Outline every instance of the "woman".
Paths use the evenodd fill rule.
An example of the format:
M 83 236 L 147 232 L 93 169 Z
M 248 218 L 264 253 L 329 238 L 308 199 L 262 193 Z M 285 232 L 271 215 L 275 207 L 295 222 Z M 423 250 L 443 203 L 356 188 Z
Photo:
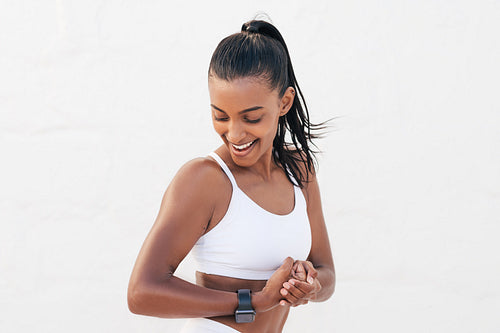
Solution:
M 223 39 L 214 52 L 209 68 L 209 90 L 214 127 L 224 143 L 207 157 L 195 159 L 185 164 L 175 176 L 165 193 L 158 216 L 141 249 L 131 276 L 128 292 L 129 309 L 134 313 L 167 318 L 191 318 L 183 332 L 282 332 L 290 307 L 305 304 L 309 301 L 324 301 L 332 295 L 335 283 L 335 272 L 314 169 L 313 153 L 310 147 L 317 126 L 310 123 L 303 98 L 296 81 L 285 42 L 276 28 L 267 22 L 254 20 L 244 24 L 241 32 Z M 196 285 L 174 276 L 177 266 L 192 249 L 197 262 Z M 285 141 L 285 136 L 291 137 L 292 144 Z

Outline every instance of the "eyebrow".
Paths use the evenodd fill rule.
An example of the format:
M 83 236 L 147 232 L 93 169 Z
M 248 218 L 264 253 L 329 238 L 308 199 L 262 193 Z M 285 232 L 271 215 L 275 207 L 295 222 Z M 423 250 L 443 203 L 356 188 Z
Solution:
M 243 110 L 238 113 L 241 114 L 257 110 L 264 108 L 261 106 L 253 106 L 255 107 L 248 108 Z M 210 104 L 213 108 L 219 111 L 228 114 L 225 111 L 219 108 L 213 104 Z

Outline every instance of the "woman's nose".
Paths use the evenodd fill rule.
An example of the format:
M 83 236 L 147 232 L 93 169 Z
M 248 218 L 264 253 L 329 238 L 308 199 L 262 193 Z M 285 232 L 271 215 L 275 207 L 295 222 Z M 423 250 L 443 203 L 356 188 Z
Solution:
M 230 142 L 235 143 L 240 143 L 241 140 L 245 138 L 246 135 L 244 127 L 237 121 L 233 121 L 229 123 L 227 138 Z

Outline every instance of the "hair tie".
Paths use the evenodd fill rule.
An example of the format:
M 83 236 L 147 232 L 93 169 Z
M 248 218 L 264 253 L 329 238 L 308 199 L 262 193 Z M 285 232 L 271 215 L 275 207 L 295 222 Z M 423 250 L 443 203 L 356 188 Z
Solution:
M 243 28 L 242 31 L 245 31 L 249 33 L 259 33 L 259 31 L 258 27 L 256 27 L 247 23 L 245 23 L 242 28 Z
M 250 25 L 247 29 L 247 31 L 253 33 L 257 33 L 259 32 L 257 27 L 251 26 Z

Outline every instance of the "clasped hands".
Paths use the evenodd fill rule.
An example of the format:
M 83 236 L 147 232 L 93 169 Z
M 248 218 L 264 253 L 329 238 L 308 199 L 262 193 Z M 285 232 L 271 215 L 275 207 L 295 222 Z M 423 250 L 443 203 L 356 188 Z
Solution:
M 310 261 L 305 261 L 295 260 L 292 265 L 288 281 L 283 282 L 280 294 L 284 298 L 280 300 L 279 304 L 283 306 L 289 305 L 294 307 L 300 305 L 307 304 L 310 300 L 314 300 L 317 292 L 321 289 L 321 285 L 317 278 L 318 272 Z
M 315 299 L 317 294 L 321 289 L 321 285 L 317 277 L 318 273 L 311 262 L 307 261 L 294 261 L 291 257 L 287 257 L 282 264 L 273 274 L 267 282 L 263 290 L 254 294 L 252 303 L 258 312 L 267 311 L 278 305 L 285 306 L 296 306 L 306 304 L 311 300 Z
M 274 305 L 289 306 L 295 306 L 307 303 L 315 298 L 317 293 L 322 288 L 317 278 L 318 272 L 310 261 L 294 260 L 289 256 L 278 269 L 273 274 L 262 291 L 268 297 L 264 297 L 271 303 L 266 302 L 271 309 Z

